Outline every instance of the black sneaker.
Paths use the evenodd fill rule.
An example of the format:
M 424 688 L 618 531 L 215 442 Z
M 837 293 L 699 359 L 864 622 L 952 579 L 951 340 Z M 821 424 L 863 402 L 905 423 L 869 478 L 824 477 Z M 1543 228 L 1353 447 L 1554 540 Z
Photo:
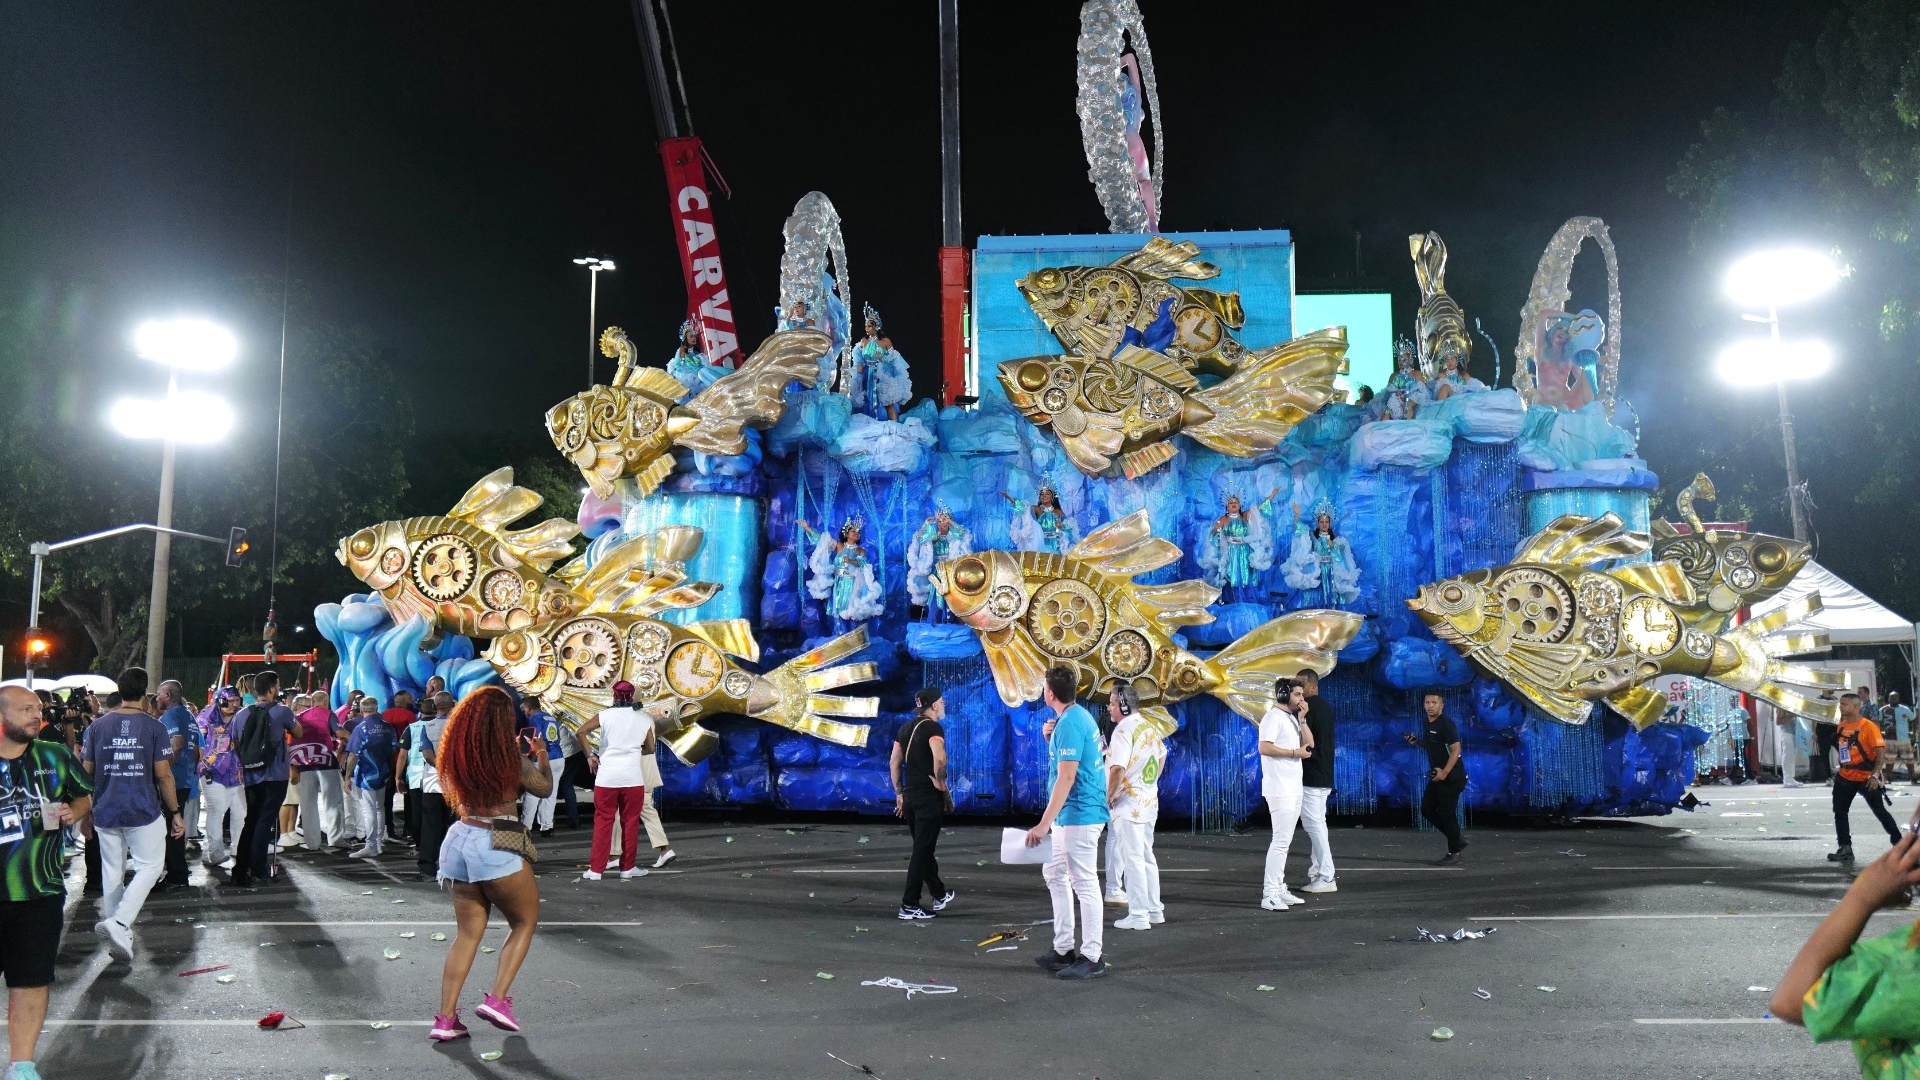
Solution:
M 899 910 L 897 918 L 903 921 L 917 921 L 934 919 L 934 915 L 917 906 L 902 906 Z
M 945 895 L 934 901 L 929 905 L 932 911 L 937 912 L 943 911 L 947 906 L 953 902 L 957 895 L 953 890 L 948 890 Z
M 1826 856 L 1828 862 L 1844 862 L 1849 863 L 1854 861 L 1854 854 L 1850 845 L 1842 847 Z
M 1035 959 L 1035 963 L 1051 973 L 1058 973 L 1080 961 L 1078 951 L 1070 951 L 1063 954 L 1049 951 L 1039 955 Z
M 1108 973 L 1109 967 L 1105 960 L 1091 961 L 1082 956 L 1072 964 L 1056 972 L 1056 978 L 1072 980 L 1079 980 L 1103 977 Z

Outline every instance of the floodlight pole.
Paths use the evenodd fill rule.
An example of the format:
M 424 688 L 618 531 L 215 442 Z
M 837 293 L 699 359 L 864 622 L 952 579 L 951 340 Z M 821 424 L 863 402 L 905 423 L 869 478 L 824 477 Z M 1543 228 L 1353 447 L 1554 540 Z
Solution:
M 171 528 L 176 440 L 171 434 L 164 440 L 155 539 L 154 558 L 147 632 L 146 666 L 151 686 L 157 687 L 162 680 L 162 670 L 170 564 Z M 169 370 L 168 400 L 175 397 L 177 390 L 177 377 Z
M 1785 464 L 1789 488 L 1788 493 L 1794 540 L 1804 542 L 1810 538 L 1803 502 L 1803 490 L 1798 466 L 1792 414 L 1790 410 L 1785 379 L 1776 379 L 1780 424 L 1783 440 Z M 1770 304 L 1767 318 L 1772 340 L 1777 350 L 1781 339 L 1777 307 Z

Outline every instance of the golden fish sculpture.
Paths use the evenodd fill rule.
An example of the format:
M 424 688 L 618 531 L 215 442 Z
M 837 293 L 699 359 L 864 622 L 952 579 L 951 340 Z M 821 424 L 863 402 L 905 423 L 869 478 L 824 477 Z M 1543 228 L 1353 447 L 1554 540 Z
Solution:
M 1472 343 L 1468 333 L 1463 309 L 1445 289 L 1447 248 L 1437 232 L 1410 235 L 1409 244 L 1422 299 L 1416 318 L 1416 334 L 1419 363 L 1423 373 L 1430 379 L 1441 372 L 1447 357 L 1454 357 L 1463 373 L 1471 354 Z
M 1696 604 L 1681 609 L 1693 625 L 1712 634 L 1725 629 L 1736 612 L 1774 596 L 1789 583 L 1810 558 L 1811 544 L 1768 534 L 1708 529 L 1693 508 L 1696 499 L 1715 500 L 1715 489 L 1709 477 L 1701 472 L 1675 499 L 1676 507 L 1690 531 L 1682 533 L 1672 522 L 1657 519 L 1650 528 L 1653 558 L 1677 564 L 1696 592 Z
M 535 510 L 543 500 L 536 492 L 513 485 L 513 470 L 504 467 L 480 479 L 446 515 L 392 520 L 359 530 L 339 542 L 335 557 L 357 577 L 380 595 L 396 622 L 418 615 L 444 630 L 475 637 L 490 637 L 532 624 L 540 617 L 563 613 L 587 602 L 569 584 L 553 581 L 548 572 L 553 563 L 574 553 L 570 540 L 580 532 L 576 523 L 555 517 L 523 531 L 505 531 L 503 527 Z
M 1348 345 L 1344 328 L 1335 327 L 1250 353 L 1235 374 L 1203 390 L 1192 372 L 1164 354 L 1129 345 L 1108 359 L 1081 354 L 1031 357 L 999 363 L 998 376 L 1011 404 L 1034 424 L 1051 429 L 1074 465 L 1089 477 L 1121 472 L 1134 479 L 1170 461 L 1178 451 L 1169 439 L 1181 433 L 1222 454 L 1247 458 L 1277 446 L 1296 425 L 1329 401 Z
M 955 618 L 974 629 L 982 642 L 1001 700 L 1010 707 L 1040 699 L 1047 669 L 1061 663 L 1077 671 L 1081 695 L 1106 696 L 1115 680 L 1130 681 L 1144 703 L 1162 706 L 1207 693 L 1219 698 L 1239 715 L 1256 721 L 1272 703 L 1275 680 L 1310 668 L 1324 675 L 1362 625 L 1362 615 L 1334 610 L 1300 610 L 1267 622 L 1206 660 L 1175 645 L 1168 634 L 1173 627 L 1212 622 L 1209 610 L 1219 591 L 1199 579 L 1154 586 L 1135 584 L 1132 577 L 1176 562 L 1182 553 L 1176 545 L 1151 535 L 1148 514 L 1142 510 L 1097 529 L 1064 554 L 989 550 L 942 562 L 933 572 L 932 587 L 943 595 Z
M 1788 664 L 1776 658 L 1826 648 L 1825 634 L 1774 634 L 1821 609 L 1815 594 L 1730 631 L 1714 634 L 1697 625 L 1695 588 L 1678 563 L 1666 561 L 1592 568 L 1645 553 L 1647 535 L 1626 531 L 1618 517 L 1609 513 L 1595 520 L 1571 514 L 1560 518 L 1523 542 L 1512 563 L 1423 585 L 1408 603 L 1440 639 L 1453 645 L 1484 674 L 1502 680 L 1547 714 L 1568 723 L 1585 723 L 1595 700 L 1603 700 L 1641 729 L 1662 717 L 1667 698 L 1640 684 L 1665 673 L 1695 676 L 1762 698 L 1794 714 L 1830 720 L 1838 716 L 1834 703 L 1811 700 L 1784 686 L 1841 687 L 1845 675 Z
M 831 349 L 830 339 L 819 331 L 800 329 L 774 333 L 733 373 L 721 378 L 682 405 L 675 404 L 687 389 L 665 370 L 634 365 L 635 350 L 623 331 L 611 326 L 601 337 L 601 352 L 620 359 L 611 385 L 597 385 L 558 404 L 548 411 L 545 425 L 554 444 L 579 470 L 592 491 L 604 499 L 613 496 L 615 480 L 631 475 L 640 495 L 651 494 L 673 469 L 671 450 L 677 447 L 715 455 L 739 454 L 746 450 L 745 428 L 771 428 L 784 414 L 786 386 L 795 381 L 812 388 L 819 376 L 818 359 Z
M 1244 325 L 1245 317 L 1238 293 L 1172 284 L 1171 279 L 1206 280 L 1219 276 L 1221 268 L 1199 258 L 1199 247 L 1191 241 L 1176 243 L 1156 235 L 1140 249 L 1103 266 L 1046 267 L 1022 276 L 1016 284 L 1031 308 L 1067 350 L 1092 356 L 1111 356 L 1121 344 L 1128 329 L 1145 332 L 1164 312 L 1170 317 L 1175 334 L 1165 353 L 1182 365 L 1224 375 L 1239 365 L 1249 351 L 1230 334 Z

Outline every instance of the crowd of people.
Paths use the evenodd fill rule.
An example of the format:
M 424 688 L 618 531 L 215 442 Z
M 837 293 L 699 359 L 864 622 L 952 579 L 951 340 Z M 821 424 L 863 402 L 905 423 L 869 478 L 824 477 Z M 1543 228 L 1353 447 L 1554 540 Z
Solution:
M 481 687 L 457 702 L 436 679 L 417 703 L 403 691 L 389 703 L 356 691 L 336 711 L 325 694 L 284 693 L 271 669 L 219 690 L 196 716 L 177 681 L 149 689 L 145 671 L 130 667 L 106 702 L 77 694 L 55 701 L 17 687 L 0 687 L 0 867 L 8 893 L 0 904 L 0 966 L 9 990 L 10 1064 L 3 1080 L 39 1080 L 33 1059 L 64 921 L 66 862 L 84 837 L 88 888 L 101 896 L 94 930 L 113 959 L 133 960 L 133 927 L 151 890 L 184 883 L 192 849 L 231 886 L 257 888 L 277 881 L 277 851 L 290 846 L 379 860 L 391 844 L 412 847 L 421 880 L 435 879 L 451 894 L 457 931 L 443 968 L 441 1000 L 429 1037 L 440 1042 L 467 1037 L 459 1001 L 493 910 L 509 925 L 494 979 L 474 1013 L 502 1030 L 519 1031 L 510 991 L 539 921 L 536 839 L 552 835 L 562 805 L 569 827 L 579 827 L 576 787 L 594 788 L 589 882 L 602 879 L 618 851 L 620 877 L 642 876 L 637 840 L 644 829 L 662 867 L 674 858 L 649 791 L 660 788 L 656 734 L 664 705 L 637 705 L 631 683 L 614 684 L 613 705 L 574 730 L 498 687 Z M 1168 724 L 1123 681 L 1112 687 L 1102 721 L 1077 700 L 1077 672 L 1059 666 L 1046 672 L 1048 802 L 1023 842 L 1047 847 L 1042 874 L 1053 908 L 1051 948 L 1035 962 L 1062 980 L 1105 976 L 1105 905 L 1125 905 L 1115 929 L 1144 932 L 1166 921 L 1153 843 Z M 1920 925 L 1859 945 L 1867 916 L 1920 886 L 1920 840 L 1894 823 L 1884 797 L 1888 746 L 1860 694 L 1844 694 L 1835 738 L 1834 806 L 1842 853 L 1852 859 L 1846 812 L 1863 794 L 1893 846 L 1868 867 L 1796 959 L 1774 1000 L 1775 1016 L 1808 1026 L 1818 1038 L 1854 1038 L 1864 1066 L 1915 1057 L 1913 1043 L 1884 1037 L 1878 1017 L 1920 993 Z M 1337 726 L 1311 669 L 1281 680 L 1257 733 L 1262 791 L 1273 826 L 1259 906 L 1278 913 L 1339 888 L 1326 825 Z M 931 920 L 958 898 L 940 877 L 936 845 L 952 808 L 942 693 L 928 686 L 896 734 L 891 759 L 896 809 L 913 839 L 899 918 Z M 1430 767 L 1421 812 L 1446 839 L 1445 863 L 1458 862 L 1466 848 L 1457 810 L 1467 783 L 1458 726 L 1446 713 L 1443 694 L 1423 694 L 1424 725 L 1406 740 L 1426 751 Z M 1286 881 L 1287 856 L 1296 827 L 1305 831 L 1313 853 L 1297 894 Z M 1104 836 L 1107 885 L 1098 874 Z

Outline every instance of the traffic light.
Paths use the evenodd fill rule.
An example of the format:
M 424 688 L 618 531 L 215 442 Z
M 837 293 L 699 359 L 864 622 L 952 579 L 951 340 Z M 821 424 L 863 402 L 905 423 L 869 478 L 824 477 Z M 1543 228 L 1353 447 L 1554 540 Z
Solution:
M 37 628 L 30 628 L 25 644 L 25 665 L 30 670 L 40 669 L 47 665 L 52 648 L 52 640 L 45 632 Z
M 250 545 L 247 540 L 247 529 L 239 527 L 231 527 L 225 560 L 225 565 L 231 568 L 236 568 L 242 565 L 243 560 L 250 549 Z

